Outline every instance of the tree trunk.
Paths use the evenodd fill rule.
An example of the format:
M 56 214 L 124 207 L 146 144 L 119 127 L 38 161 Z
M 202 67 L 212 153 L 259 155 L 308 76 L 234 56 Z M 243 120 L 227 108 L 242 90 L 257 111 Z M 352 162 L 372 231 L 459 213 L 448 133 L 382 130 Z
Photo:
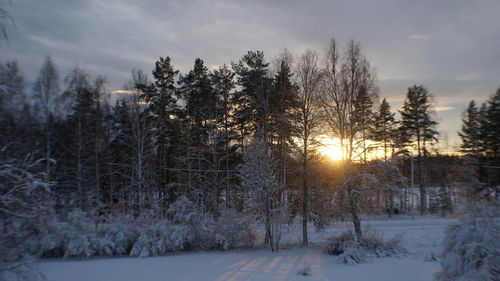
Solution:
M 355 231 L 356 237 L 358 242 L 362 242 L 362 234 L 361 223 L 358 212 L 357 204 L 357 200 L 355 197 L 354 192 L 349 186 L 348 188 L 348 193 L 350 206 L 350 210 Z
M 303 157 L 304 155 L 303 164 L 303 183 L 302 181 L 303 187 L 303 194 L 302 215 L 303 219 L 302 221 L 303 243 L 303 247 L 308 247 L 308 224 L 307 226 L 308 220 L 308 185 L 307 181 L 308 159 L 308 144 L 307 139 L 307 135 L 304 141 L 304 146 Z

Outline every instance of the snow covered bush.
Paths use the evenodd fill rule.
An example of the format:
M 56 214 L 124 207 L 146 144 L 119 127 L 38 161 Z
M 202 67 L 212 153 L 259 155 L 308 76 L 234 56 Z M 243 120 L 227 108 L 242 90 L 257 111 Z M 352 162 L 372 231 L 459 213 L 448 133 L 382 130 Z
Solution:
M 485 203 L 477 203 L 467 207 L 462 218 L 460 223 L 449 227 L 445 237 L 441 263 L 442 271 L 436 274 L 436 280 L 445 281 L 456 281 L 497 280 L 500 275 L 500 214 L 499 207 Z
M 177 250 L 174 244 L 171 240 L 173 230 L 170 226 L 169 221 L 159 222 L 159 223 L 144 227 L 140 230 L 140 234 L 137 239 L 133 245 L 129 255 L 139 257 L 144 257 L 160 255 Z
M 138 239 L 138 233 L 134 225 L 120 221 L 117 222 L 105 223 L 99 225 L 96 235 L 93 235 L 91 239 L 91 244 L 93 249 L 96 254 L 102 256 L 127 255 L 131 250 L 135 241 Z
M 310 276 L 311 274 L 311 263 L 307 262 L 305 262 L 299 266 L 299 268 L 297 272 L 298 275 L 306 276 Z
M 250 248 L 255 246 L 259 241 L 258 235 L 252 226 L 253 222 L 253 217 L 239 213 L 233 210 L 229 210 L 229 211 L 222 213 L 220 217 L 218 218 L 215 231 L 216 247 L 221 250 L 227 250 L 237 248 Z
M 406 250 L 400 246 L 400 241 L 399 237 L 396 237 L 387 241 L 384 241 L 380 234 L 373 230 L 365 231 L 362 242 L 358 242 L 355 235 L 351 231 L 343 233 L 337 237 L 330 238 L 327 243 L 325 251 L 328 254 L 337 256 L 337 260 L 339 263 L 352 264 L 367 262 L 374 258 L 388 257 L 406 253 Z

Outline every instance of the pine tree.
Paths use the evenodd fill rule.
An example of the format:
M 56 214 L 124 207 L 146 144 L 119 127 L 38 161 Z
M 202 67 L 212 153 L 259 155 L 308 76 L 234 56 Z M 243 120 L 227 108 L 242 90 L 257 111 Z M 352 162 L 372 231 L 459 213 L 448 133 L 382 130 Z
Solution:
M 409 141 L 416 142 L 419 167 L 420 201 L 420 211 L 422 215 L 426 210 L 426 191 L 425 187 L 423 157 L 427 157 L 427 152 L 426 143 L 435 139 L 438 133 L 435 129 L 438 123 L 432 119 L 431 115 L 432 111 L 432 106 L 429 100 L 430 96 L 427 89 L 422 86 L 414 85 L 408 89 L 408 93 L 403 106 L 400 112 L 402 118 L 401 125 L 401 132 L 407 137 Z
M 203 60 L 196 58 L 193 69 L 187 75 L 181 75 L 178 83 L 180 84 L 179 93 L 185 103 L 185 114 L 189 124 L 189 129 L 192 135 L 192 143 L 202 144 L 206 144 L 207 140 L 207 132 L 209 124 L 215 118 L 217 101 L 216 96 L 213 92 L 207 67 L 204 64 Z
M 291 71 L 291 54 L 285 50 L 279 59 L 279 66 L 274 78 L 272 92 L 269 103 L 270 103 L 270 135 L 274 153 L 278 163 L 278 182 L 281 184 L 286 184 L 286 175 L 287 157 L 289 154 L 289 145 L 292 137 L 298 136 L 298 129 L 297 125 L 300 117 L 298 108 L 299 104 L 298 95 L 298 86 L 292 81 L 293 75 Z
M 462 152 L 475 156 L 478 156 L 480 149 L 480 127 L 479 114 L 478 110 L 474 101 L 471 101 L 467 109 L 463 114 L 462 121 L 462 127 L 458 134 L 462 140 L 460 147 Z
M 269 106 L 269 102 L 272 80 L 269 76 L 268 64 L 264 58 L 264 53 L 261 51 L 250 51 L 237 63 L 233 63 L 232 67 L 237 75 L 237 83 L 242 88 L 233 95 L 233 103 L 235 107 L 234 119 L 238 134 L 240 145 L 243 150 L 245 139 L 249 136 L 256 133 L 257 131 L 267 139 L 268 139 L 268 119 L 270 110 Z
M 215 94 L 212 87 L 208 69 L 204 64 L 203 60 L 196 58 L 193 69 L 187 75 L 181 75 L 179 82 L 179 94 L 185 102 L 184 115 L 185 120 L 186 142 L 185 156 L 181 157 L 184 164 L 185 173 L 181 174 L 187 174 L 187 182 L 186 184 L 188 192 L 197 194 L 197 201 L 206 208 L 216 212 L 219 192 L 219 185 L 218 180 L 219 176 L 217 163 L 220 161 L 220 137 L 217 132 L 217 113 L 218 95 Z
M 234 176 L 231 170 L 234 170 L 237 156 L 235 154 L 235 146 L 231 144 L 235 138 L 235 134 L 232 122 L 232 116 L 233 106 L 231 103 L 232 96 L 236 85 L 234 79 L 235 74 L 226 64 L 216 69 L 210 74 L 211 83 L 218 102 L 216 110 L 217 112 L 217 124 L 218 124 L 220 140 L 223 146 L 223 162 L 224 177 L 223 184 L 226 210 L 228 210 L 231 202 L 230 189 L 231 182 L 234 182 Z
M 174 69 L 170 57 L 160 58 L 156 63 L 153 72 L 154 84 L 140 85 L 139 90 L 143 93 L 141 97 L 145 102 L 149 103 L 148 111 L 150 119 L 154 128 L 154 133 L 156 156 L 156 172 L 160 198 L 166 206 L 175 200 L 175 192 L 170 184 L 174 182 L 174 175 L 171 171 L 174 167 L 174 160 L 176 153 L 176 145 L 180 136 L 179 123 L 175 118 L 178 113 L 178 109 L 176 103 L 176 92 L 175 81 L 179 71 Z

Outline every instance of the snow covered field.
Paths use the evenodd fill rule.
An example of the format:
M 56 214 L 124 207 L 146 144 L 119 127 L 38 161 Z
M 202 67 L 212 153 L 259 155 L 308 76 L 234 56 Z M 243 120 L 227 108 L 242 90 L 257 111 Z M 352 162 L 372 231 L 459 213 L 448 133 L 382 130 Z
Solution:
M 432 280 L 433 274 L 439 270 L 439 262 L 428 260 L 432 253 L 439 253 L 445 228 L 456 221 L 448 219 L 426 218 L 416 218 L 415 220 L 407 219 L 373 219 L 364 221 L 364 225 L 372 227 L 387 239 L 401 234 L 402 245 L 410 251 L 408 256 L 376 259 L 371 263 L 353 265 L 335 264 L 335 257 L 324 254 L 318 249 L 307 249 L 295 248 L 290 245 L 299 243 L 301 239 L 299 226 L 289 230 L 283 238 L 288 247 L 277 253 L 273 253 L 266 249 L 248 250 L 238 250 L 226 252 L 203 252 L 174 254 L 162 257 L 140 258 L 112 258 L 76 260 L 46 260 L 40 263 L 40 269 L 48 281 L 130 281 L 145 280 L 149 281 L 162 280 L 310 280 L 369 281 L 417 281 Z M 321 232 L 310 229 L 310 240 L 315 247 L 331 236 L 346 230 L 351 226 L 347 223 L 340 223 Z M 311 276 L 303 276 L 296 274 L 305 264 L 310 266 Z

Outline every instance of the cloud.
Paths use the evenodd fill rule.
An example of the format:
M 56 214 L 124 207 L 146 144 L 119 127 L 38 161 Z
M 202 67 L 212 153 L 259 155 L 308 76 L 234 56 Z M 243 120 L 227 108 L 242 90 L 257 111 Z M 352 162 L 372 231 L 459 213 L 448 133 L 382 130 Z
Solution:
M 110 92 L 113 94 L 123 94 L 128 95 L 135 94 L 138 92 L 135 90 L 117 90 Z
M 408 38 L 418 40 L 428 40 L 430 37 L 428 35 L 420 34 L 410 34 L 408 37 Z
M 438 106 L 434 107 L 434 110 L 437 111 L 447 111 L 456 109 L 456 107 L 450 106 Z
M 390 98 L 394 110 L 400 106 L 409 87 L 414 84 L 424 84 L 440 103 L 465 108 L 469 99 L 484 100 L 499 86 L 500 56 L 500 1 L 490 0 L 422 0 L 418 1 L 376 0 L 313 0 L 309 1 L 289 0 L 266 1 L 262 0 L 144 0 L 140 1 L 130 0 L 47 0 L 41 1 L 17 0 L 8 8 L 18 27 L 9 32 L 9 44 L 0 43 L 0 62 L 17 60 L 28 81 L 34 81 L 46 55 L 52 56 L 63 78 L 76 63 L 93 74 L 106 74 L 109 90 L 121 90 L 134 68 L 150 74 L 158 57 L 171 56 L 175 68 L 187 73 L 196 57 L 203 59 L 207 66 L 223 65 L 237 60 L 249 50 L 264 50 L 268 62 L 285 47 L 298 56 L 308 47 L 321 52 L 332 36 L 343 46 L 351 38 L 360 42 L 370 62 L 377 70 L 381 96 Z M 446 116 L 445 120 L 458 126 L 460 121 L 459 110 L 448 109 L 439 113 Z M 451 129 L 450 136 L 455 135 L 456 129 Z

